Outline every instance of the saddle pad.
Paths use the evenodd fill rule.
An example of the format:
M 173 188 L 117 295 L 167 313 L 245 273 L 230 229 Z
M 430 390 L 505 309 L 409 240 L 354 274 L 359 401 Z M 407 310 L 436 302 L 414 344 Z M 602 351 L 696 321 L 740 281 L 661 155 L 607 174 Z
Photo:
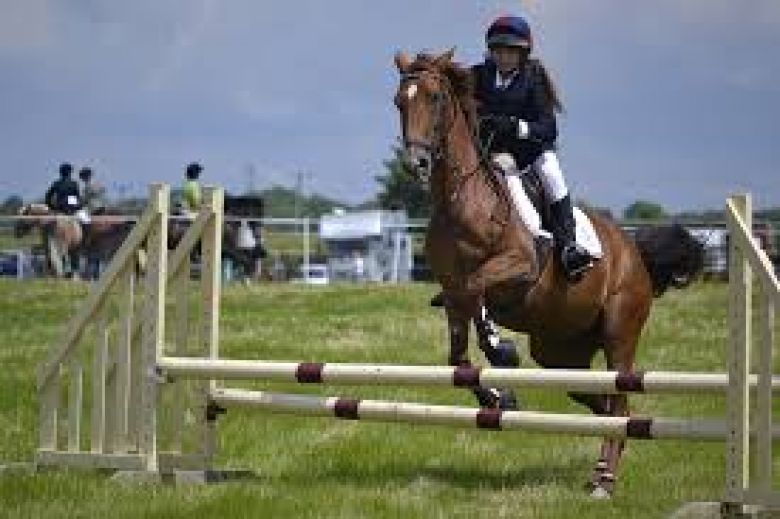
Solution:
M 576 242 L 588 251 L 590 255 L 596 258 L 601 258 L 603 254 L 601 243 L 592 223 L 586 214 L 580 208 L 575 207 L 573 211 L 574 215 L 575 223 Z

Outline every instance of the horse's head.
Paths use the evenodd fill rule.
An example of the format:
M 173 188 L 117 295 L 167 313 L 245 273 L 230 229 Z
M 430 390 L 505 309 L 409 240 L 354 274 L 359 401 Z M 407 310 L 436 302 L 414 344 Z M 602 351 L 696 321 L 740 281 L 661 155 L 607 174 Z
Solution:
M 46 205 L 37 203 L 30 203 L 22 206 L 17 212 L 17 216 L 23 217 L 16 220 L 14 231 L 17 238 L 20 238 L 28 234 L 36 225 L 40 224 L 40 222 L 33 218 L 25 218 L 28 217 L 34 217 L 50 215 L 51 213 L 49 209 Z
M 404 154 L 409 168 L 423 181 L 428 181 L 436 163 L 444 157 L 447 150 L 447 137 L 452 125 L 459 98 L 470 99 L 464 94 L 470 87 L 470 74 L 468 70 L 460 68 L 452 62 L 454 49 L 437 56 L 418 54 L 413 61 L 403 52 L 396 53 L 395 62 L 400 74 L 399 86 L 394 99 L 395 104 L 399 111 Z

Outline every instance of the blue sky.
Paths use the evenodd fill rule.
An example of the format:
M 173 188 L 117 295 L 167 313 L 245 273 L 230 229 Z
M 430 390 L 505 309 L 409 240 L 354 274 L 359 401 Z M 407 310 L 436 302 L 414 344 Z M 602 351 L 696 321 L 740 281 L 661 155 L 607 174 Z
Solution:
M 205 165 L 204 177 L 236 192 L 247 188 L 251 163 L 257 188 L 273 184 L 294 185 L 297 172 L 304 172 L 308 190 L 355 203 L 375 195 L 375 181 L 398 133 L 398 116 L 391 102 L 398 79 L 391 57 L 398 48 L 412 52 L 457 47 L 456 59 L 469 64 L 482 58 L 482 32 L 493 17 L 506 13 L 526 13 L 535 29 L 538 51 L 557 79 L 568 111 L 561 120 L 561 158 L 574 195 L 619 210 L 638 198 L 658 201 L 670 210 L 718 208 L 730 192 L 750 190 L 758 206 L 780 206 L 780 3 L 776 0 L 569 0 L 504 1 L 420 0 L 369 1 L 143 0 L 122 3 L 97 0 L 0 0 L 0 198 L 17 192 L 28 198 L 42 193 L 62 160 L 90 166 L 115 193 L 120 186 L 139 193 L 149 181 L 178 182 L 185 163 L 196 159 Z

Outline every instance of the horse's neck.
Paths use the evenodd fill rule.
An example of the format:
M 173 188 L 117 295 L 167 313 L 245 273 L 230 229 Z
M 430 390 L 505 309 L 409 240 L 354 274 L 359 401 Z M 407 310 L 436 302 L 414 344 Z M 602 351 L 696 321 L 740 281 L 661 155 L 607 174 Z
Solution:
M 456 109 L 457 114 L 446 140 L 444 159 L 440 161 L 431 185 L 434 211 L 447 215 L 457 223 L 470 227 L 476 226 L 482 227 L 482 222 L 474 222 L 475 213 L 490 214 L 498 211 L 506 214 L 506 219 L 510 219 L 509 214 L 512 210 L 506 189 L 499 178 L 495 177 L 493 172 L 488 170 L 490 166 L 481 158 L 464 113 Z
M 456 202 L 463 187 L 469 176 L 475 173 L 475 169 L 480 167 L 479 156 L 475 147 L 464 113 L 458 108 L 453 110 L 455 118 L 449 132 L 445 138 L 444 153 L 435 170 L 432 185 L 432 194 L 434 205 L 441 210 L 445 210 Z

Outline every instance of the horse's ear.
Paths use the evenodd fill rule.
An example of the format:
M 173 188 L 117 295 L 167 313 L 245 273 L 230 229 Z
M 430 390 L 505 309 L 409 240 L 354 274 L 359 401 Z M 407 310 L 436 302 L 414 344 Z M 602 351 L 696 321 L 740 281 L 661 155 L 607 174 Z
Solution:
M 408 71 L 411 65 L 411 61 L 406 53 L 402 51 L 398 51 L 395 55 L 395 63 L 400 73 L 404 73 Z
M 453 58 L 455 54 L 455 47 L 452 47 L 439 56 L 435 59 L 435 63 L 440 66 L 443 65 L 447 65 L 451 63 Z

